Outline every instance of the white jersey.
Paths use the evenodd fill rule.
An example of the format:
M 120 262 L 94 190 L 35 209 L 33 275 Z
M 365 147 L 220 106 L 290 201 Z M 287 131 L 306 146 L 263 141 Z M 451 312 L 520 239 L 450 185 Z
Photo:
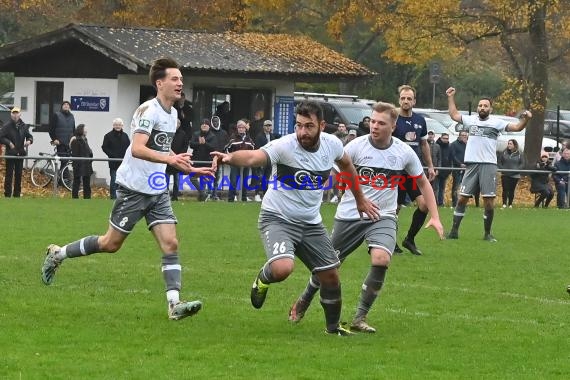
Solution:
M 149 148 L 165 155 L 169 155 L 172 140 L 176 131 L 177 119 L 177 111 L 172 107 L 169 112 L 164 109 L 156 98 L 142 103 L 135 112 L 131 124 L 131 142 L 133 138 L 134 133 L 143 133 L 148 135 L 149 139 L 146 145 Z M 132 143 L 130 144 L 126 152 L 123 160 L 117 172 L 116 182 L 124 187 L 134 191 L 146 194 L 158 194 L 165 191 L 164 186 L 151 186 L 155 181 L 157 173 L 164 173 L 166 168 L 166 164 L 152 162 L 133 157 L 132 152 Z
M 490 116 L 485 120 L 481 120 L 478 115 L 462 115 L 462 123 L 464 127 L 468 132 L 469 136 L 466 147 L 464 161 L 466 163 L 492 163 L 497 164 L 497 156 L 496 150 L 498 134 L 505 130 L 509 122 L 496 117 Z
M 263 198 L 261 209 L 278 214 L 287 221 L 311 224 L 316 224 L 321 222 L 320 208 L 324 185 L 329 177 L 334 162 L 340 160 L 343 156 L 343 144 L 336 136 L 321 132 L 319 148 L 314 152 L 307 151 L 299 144 L 296 134 L 294 133 L 272 141 L 260 148 L 267 154 L 272 166 L 272 173 L 267 192 Z
M 398 190 L 398 183 L 404 183 L 405 176 L 420 177 L 423 173 L 423 168 L 417 155 L 411 147 L 397 138 L 392 138 L 391 146 L 381 149 L 373 146 L 369 134 L 355 139 L 345 146 L 345 151 L 352 161 L 360 178 L 361 188 L 364 195 L 378 206 L 380 215 L 396 217 Z M 348 189 L 340 200 L 334 219 L 343 220 L 356 220 L 360 218 L 354 196 Z

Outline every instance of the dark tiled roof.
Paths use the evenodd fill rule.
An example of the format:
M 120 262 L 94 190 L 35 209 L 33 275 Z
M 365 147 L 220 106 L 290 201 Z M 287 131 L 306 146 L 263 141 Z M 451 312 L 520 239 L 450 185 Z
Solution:
M 146 71 L 153 60 L 163 56 L 170 56 L 185 68 L 194 71 L 211 72 L 273 74 L 288 76 L 317 77 L 340 77 L 350 79 L 366 78 L 376 74 L 364 66 L 353 61 L 341 54 L 307 37 L 279 34 L 246 33 L 242 34 L 230 33 L 206 33 L 175 29 L 131 28 L 71 24 L 66 27 L 29 40 L 16 43 L 19 47 L 12 52 L 20 52 L 47 44 L 46 39 L 52 41 L 75 38 L 112 57 L 132 70 L 135 66 Z

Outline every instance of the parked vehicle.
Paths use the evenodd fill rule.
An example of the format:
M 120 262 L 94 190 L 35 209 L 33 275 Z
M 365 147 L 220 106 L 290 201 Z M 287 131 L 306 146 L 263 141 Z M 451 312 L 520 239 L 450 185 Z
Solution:
M 557 120 L 557 110 L 546 110 L 545 115 L 545 119 L 550 120 Z M 559 119 L 562 120 L 566 121 L 570 121 L 570 110 L 560 110 L 560 115 Z
M 10 109 L 11 110 L 14 106 L 14 93 L 13 91 L 11 92 L 7 92 L 3 94 L 0 98 L 0 105 L 2 105 Z
M 325 132 L 330 133 L 335 133 L 340 122 L 344 123 L 348 129 L 357 129 L 359 124 L 365 116 L 370 117 L 372 112 L 371 108 L 368 104 L 357 101 L 358 97 L 353 95 L 345 95 L 327 94 L 303 92 L 294 92 L 296 105 L 302 100 L 308 99 L 316 101 L 320 104 L 324 112 L 324 118 L 326 123 Z
M 550 137 L 554 139 L 558 136 L 562 139 L 570 138 L 570 121 L 564 120 L 560 120 L 557 124 L 557 120 L 545 120 L 544 127 L 544 134 L 546 137 Z

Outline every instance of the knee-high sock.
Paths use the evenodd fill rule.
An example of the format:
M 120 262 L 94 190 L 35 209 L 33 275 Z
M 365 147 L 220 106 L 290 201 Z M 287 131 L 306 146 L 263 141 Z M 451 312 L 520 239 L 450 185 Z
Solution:
M 413 214 L 412 222 L 408 231 L 408 233 L 407 238 L 413 242 L 414 242 L 415 237 L 422 227 L 426 219 L 428 213 L 421 211 L 418 207 Z
M 456 208 L 455 208 L 453 216 L 453 220 L 452 231 L 457 232 L 459 228 L 461 222 L 465 214 L 466 209 L 466 205 L 461 205 L 457 204 Z
M 326 322 L 327 330 L 330 331 L 334 331 L 338 326 L 340 319 L 341 310 L 342 306 L 341 291 L 341 287 L 339 282 L 338 286 L 326 286 L 321 284 L 320 295 L 320 302 L 324 310 Z
M 384 266 L 376 266 L 372 265 L 370 270 L 362 286 L 360 297 L 356 311 L 355 319 L 365 317 L 368 313 L 379 293 L 383 285 L 388 267 Z
M 181 266 L 179 262 L 179 255 L 175 252 L 170 254 L 164 254 L 162 257 L 162 270 L 163 276 L 166 286 L 166 291 L 167 301 L 171 304 L 176 304 L 181 300 L 179 295 L 181 287 Z
M 320 283 L 316 275 L 312 274 L 309 280 L 304 291 L 303 292 L 299 297 L 299 299 L 307 303 L 308 304 L 310 304 L 314 297 L 314 296 L 320 288 Z
M 62 260 L 66 258 L 71 258 L 89 255 L 91 254 L 100 252 L 98 242 L 98 236 L 88 236 L 81 239 L 68 244 L 62 247 L 60 251 L 56 254 L 57 258 Z
M 485 234 L 490 234 L 494 215 L 494 209 L 486 209 L 484 212 L 484 226 Z
M 268 284 L 272 283 L 277 282 L 274 277 L 272 273 L 270 264 L 269 263 L 265 263 L 265 264 L 260 271 L 258 275 L 259 278 L 263 283 Z

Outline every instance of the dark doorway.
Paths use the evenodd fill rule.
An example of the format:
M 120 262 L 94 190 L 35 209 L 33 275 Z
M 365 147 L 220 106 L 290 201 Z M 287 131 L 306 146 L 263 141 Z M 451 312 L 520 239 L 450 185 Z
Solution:
M 52 115 L 61 109 L 61 104 L 63 101 L 63 82 L 36 82 L 36 96 L 35 119 L 36 129 L 35 127 L 34 132 L 48 132 Z

